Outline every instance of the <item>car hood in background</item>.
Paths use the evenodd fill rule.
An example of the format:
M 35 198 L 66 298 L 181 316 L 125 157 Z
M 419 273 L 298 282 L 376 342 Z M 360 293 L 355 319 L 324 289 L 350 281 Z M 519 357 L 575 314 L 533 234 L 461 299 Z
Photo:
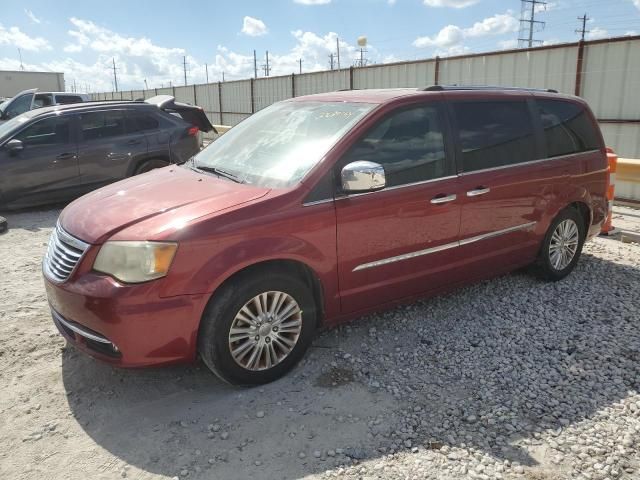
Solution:
M 175 101 L 175 97 L 168 95 L 158 95 L 145 100 L 145 102 L 156 106 L 162 110 L 171 113 L 176 113 L 187 122 L 198 127 L 200 131 L 207 132 L 213 131 L 214 133 L 218 133 L 208 119 L 204 111 L 201 107 L 191 105 Z
M 62 227 L 72 235 L 86 242 L 99 245 L 119 232 L 126 230 L 126 238 L 116 238 L 120 240 L 152 240 L 161 237 L 166 238 L 181 229 L 193 219 L 219 212 L 262 197 L 268 193 L 269 189 L 240 184 L 206 174 L 201 174 L 183 167 L 169 166 L 103 187 L 76 200 L 64 209 L 59 220 Z

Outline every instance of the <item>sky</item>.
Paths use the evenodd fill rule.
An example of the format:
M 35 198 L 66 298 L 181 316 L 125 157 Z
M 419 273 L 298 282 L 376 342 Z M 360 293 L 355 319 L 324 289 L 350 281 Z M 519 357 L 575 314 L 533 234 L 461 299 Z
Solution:
M 188 83 L 205 83 L 208 74 L 209 81 L 231 80 L 254 76 L 253 50 L 257 52 L 258 76 L 264 76 L 265 52 L 269 52 L 271 76 L 298 73 L 302 59 L 302 72 L 330 69 L 330 55 L 336 53 L 336 40 L 340 43 L 341 67 L 351 66 L 360 57 L 358 38 L 365 36 L 367 43 L 365 57 L 369 64 L 517 48 L 522 4 L 519 0 L 249 0 L 185 2 L 161 0 L 72 1 L 68 0 L 2 0 L 3 6 L 0 18 L 0 70 L 20 70 L 19 48 L 25 70 L 64 72 L 67 90 L 96 92 L 113 90 L 113 63 L 115 59 L 119 90 L 151 88 L 184 84 L 184 61 L 186 57 Z M 574 31 L 582 25 L 578 17 L 587 14 L 587 39 L 640 34 L 640 0 L 549 0 L 543 5 L 536 5 L 535 19 L 546 23 L 537 25 L 534 37 L 544 44 L 577 41 L 580 35 Z

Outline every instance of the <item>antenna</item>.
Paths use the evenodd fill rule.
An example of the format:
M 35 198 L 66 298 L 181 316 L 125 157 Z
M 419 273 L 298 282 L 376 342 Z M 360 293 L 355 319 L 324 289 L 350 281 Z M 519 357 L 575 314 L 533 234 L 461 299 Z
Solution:
M 544 28 L 545 22 L 535 20 L 536 9 L 538 5 L 542 5 L 546 9 L 547 2 L 539 0 L 521 0 L 521 8 L 520 29 L 518 38 L 519 48 L 526 47 L 532 47 L 534 43 L 541 43 L 541 40 L 537 40 L 533 38 L 534 30 L 534 26 L 537 24 Z
M 585 41 L 585 34 L 590 32 L 586 30 L 586 22 L 591 19 L 588 18 L 586 13 L 581 17 L 577 17 L 577 19 L 582 21 L 582 28 L 580 29 L 576 29 L 575 32 L 581 34 L 581 41 Z

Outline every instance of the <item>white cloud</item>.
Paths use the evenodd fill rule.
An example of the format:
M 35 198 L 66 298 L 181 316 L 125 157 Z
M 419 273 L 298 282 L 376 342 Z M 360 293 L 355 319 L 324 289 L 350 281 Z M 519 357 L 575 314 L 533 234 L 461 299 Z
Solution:
M 500 41 L 498 42 L 498 46 L 502 49 L 507 50 L 516 48 L 519 42 L 515 39 L 508 39 L 510 40 L 506 40 Z
M 599 27 L 596 27 L 592 29 L 586 34 L 586 38 L 589 40 L 594 40 L 604 38 L 608 36 L 608 34 L 607 30 Z
M 640 11 L 640 0 L 632 0 L 632 1 L 636 8 L 638 8 Z
M 83 49 L 82 45 L 76 44 L 67 44 L 64 48 L 63 50 L 68 53 L 77 53 L 82 51 Z
M 479 0 L 423 0 L 424 4 L 429 7 L 449 7 L 459 9 L 468 7 L 475 4 L 479 2 Z
M 249 36 L 259 36 L 267 34 L 268 30 L 265 24 L 262 20 L 249 16 L 245 16 L 243 22 L 243 26 L 241 32 Z
M 25 9 L 24 10 L 24 11 L 27 16 L 31 21 L 32 22 L 36 24 L 40 24 L 42 22 L 41 21 L 31 10 Z
M 494 15 L 477 22 L 468 28 L 464 28 L 454 25 L 448 25 L 443 28 L 434 36 L 425 36 L 416 38 L 413 45 L 419 48 L 433 47 L 437 48 L 436 54 L 447 54 L 451 55 L 464 53 L 470 49 L 463 47 L 464 40 L 470 38 L 476 38 L 516 32 L 519 27 L 519 22 L 510 10 L 507 13 Z
M 331 3 L 331 0 L 294 0 L 294 4 L 295 3 L 306 5 L 322 5 Z
M 397 0 L 387 0 L 387 3 L 392 6 L 395 5 Z
M 25 50 L 32 51 L 51 50 L 52 48 L 48 41 L 41 37 L 31 37 L 23 32 L 17 27 L 11 27 L 7 29 L 0 23 L 0 45 L 8 45 L 18 47 Z
M 634 36 L 638 35 L 637 31 L 633 30 L 629 30 L 624 33 L 624 36 Z

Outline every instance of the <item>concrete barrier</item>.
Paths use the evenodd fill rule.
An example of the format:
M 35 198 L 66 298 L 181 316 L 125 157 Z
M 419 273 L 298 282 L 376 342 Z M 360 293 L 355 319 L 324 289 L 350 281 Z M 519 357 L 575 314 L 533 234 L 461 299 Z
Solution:
M 615 199 L 618 200 L 636 202 L 640 202 L 640 159 L 633 159 L 619 158 L 617 164 L 616 182 Z

